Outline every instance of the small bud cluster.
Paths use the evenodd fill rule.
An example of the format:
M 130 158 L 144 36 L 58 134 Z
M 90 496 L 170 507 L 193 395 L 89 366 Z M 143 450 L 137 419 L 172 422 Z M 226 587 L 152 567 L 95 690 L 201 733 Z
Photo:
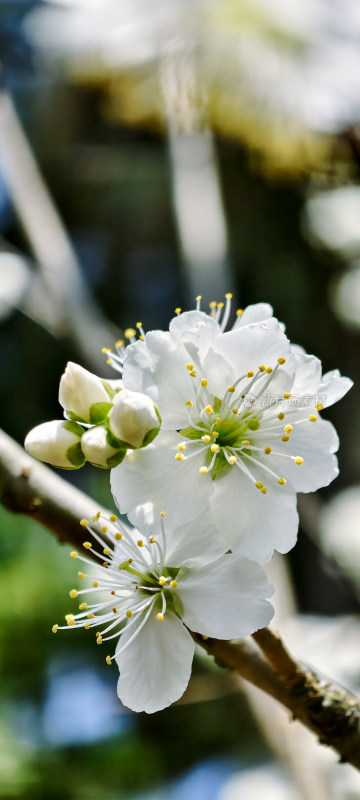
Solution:
M 144 394 L 123 389 L 121 381 L 108 381 L 93 374 L 75 363 L 69 362 L 60 380 L 59 395 L 59 402 L 63 409 L 65 420 L 53 420 L 37 426 L 28 433 L 25 442 L 25 448 L 29 454 L 42 461 L 64 469 L 76 469 L 82 467 L 87 460 L 94 466 L 105 469 L 110 469 L 121 463 L 128 449 L 134 449 L 144 447 L 154 439 L 159 431 L 161 422 L 159 411 L 151 399 Z

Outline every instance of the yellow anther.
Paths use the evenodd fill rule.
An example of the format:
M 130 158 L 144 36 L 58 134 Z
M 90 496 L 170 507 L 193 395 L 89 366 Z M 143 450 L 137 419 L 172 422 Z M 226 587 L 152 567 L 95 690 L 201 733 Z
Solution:
M 279 364 L 279 365 L 283 365 L 286 361 L 287 360 L 283 357 L 279 357 L 277 360 Z
M 100 511 L 98 511 L 92 518 L 94 522 L 98 521 L 100 517 Z
M 303 458 L 301 457 L 296 457 L 295 459 L 295 463 L 298 465 L 302 465 L 303 463 Z
M 285 415 L 284 414 L 283 412 L 280 412 L 278 416 L 279 421 L 280 420 L 283 420 Z
M 231 293 L 226 293 L 225 296 L 226 299 L 231 299 L 233 298 L 233 294 Z
M 193 363 L 188 363 L 186 366 L 186 367 L 188 371 L 192 371 L 194 368 L 194 367 Z
M 104 548 L 106 549 L 103 549 L 103 554 L 107 556 L 111 554 L 112 551 L 108 548 Z
M 229 464 L 231 464 L 231 465 L 235 464 L 237 459 L 236 460 L 236 456 L 230 456 L 228 460 Z
M 126 616 L 128 619 L 132 618 L 133 615 L 131 609 L 128 609 L 126 612 Z
M 115 514 L 112 514 L 110 517 L 110 521 L 112 522 L 116 522 L 118 518 Z
M 233 410 L 232 408 L 232 413 L 236 415 L 238 412 L 236 408 L 234 408 Z
M 266 368 L 266 372 L 269 374 L 271 374 L 273 370 L 274 369 L 270 366 Z
M 75 559 L 77 558 L 78 554 L 76 551 L 71 551 L 70 554 L 70 558 Z
M 222 302 L 218 302 L 217 304 L 217 308 L 222 309 L 224 307 L 224 303 Z
M 215 308 L 217 304 L 216 301 L 212 301 L 209 303 L 209 307 L 212 309 Z
M 180 314 L 182 309 L 180 307 L 176 307 L 175 310 L 175 314 L 179 315 Z
M 208 471 L 208 470 L 206 466 L 201 466 L 203 467 L 200 467 L 199 471 L 202 475 L 206 475 Z
M 249 370 L 247 374 L 247 377 L 250 378 L 254 376 L 254 374 L 253 370 Z
M 170 587 L 174 589 L 176 589 L 178 585 L 178 584 L 176 580 L 171 580 L 170 583 Z
M 110 359 L 107 359 L 106 363 L 110 365 L 112 365 L 113 361 L 112 363 L 112 359 L 108 358 Z
M 262 364 L 260 365 L 259 366 L 259 371 L 262 372 L 262 373 L 266 371 L 266 366 Z
M 185 443 L 181 443 L 177 445 L 177 449 L 181 451 L 185 451 L 186 447 L 186 444 Z
M 104 354 L 109 353 L 111 353 L 111 348 L 105 347 L 103 347 L 101 352 Z
M 248 440 L 242 440 L 241 444 L 245 446 L 250 445 L 250 441 Z
M 73 618 L 74 615 L 71 612 L 70 614 L 66 614 L 65 616 L 65 620 L 68 621 L 68 620 Z
M 317 421 L 317 415 L 313 414 L 310 414 L 309 417 L 309 421 L 313 422 Z
M 230 393 L 234 393 L 235 392 L 235 388 L 232 384 L 231 386 L 228 386 L 227 391 L 228 392 Z
M 215 442 L 213 445 L 211 445 L 210 449 L 212 453 L 214 453 L 218 451 L 219 449 L 219 444 L 218 446 Z
M 91 611 L 88 615 L 87 613 L 87 618 L 89 619 L 93 619 L 95 616 Z
M 52 627 L 52 632 L 55 633 L 58 631 L 59 626 L 58 624 L 54 624 Z
M 113 613 L 116 614 L 117 612 L 117 608 L 114 606 L 112 609 Z
M 278 482 L 281 485 L 285 485 L 286 483 L 286 479 L 284 478 L 280 478 L 279 477 Z
M 293 431 L 293 427 L 289 424 L 287 425 L 286 425 L 284 429 L 285 433 L 289 434 Z
M 219 432 L 217 431 L 213 431 L 213 435 L 212 433 L 213 439 L 217 439 L 219 436 Z
M 127 328 L 124 333 L 126 338 L 130 339 L 133 338 L 136 334 L 136 330 L 133 328 Z
M 90 623 L 85 623 L 84 628 L 87 630 L 91 629 L 90 628 Z
M 94 580 L 96 581 L 93 581 L 92 585 L 94 588 L 98 588 L 98 581 Z
M 291 395 L 291 393 L 287 392 L 286 391 L 283 395 L 283 399 L 287 400 L 290 399 Z
M 166 578 L 164 576 L 160 576 L 158 582 L 160 586 L 164 586 L 166 583 Z
M 206 378 L 203 378 L 201 381 L 201 385 L 202 387 L 206 387 L 208 384 L 208 382 Z
M 106 663 L 109 665 L 113 664 L 112 663 L 111 658 L 108 654 L 106 657 Z
M 121 541 L 122 537 L 122 534 L 120 532 L 116 532 L 118 533 L 115 533 L 115 539 L 119 541 Z
M 202 438 L 203 442 L 206 444 L 207 444 L 211 441 L 211 437 L 208 435 L 204 435 Z
M 89 605 L 85 602 L 84 602 L 79 605 L 79 609 L 80 611 L 87 610 L 88 606 Z
M 205 408 L 206 413 L 210 414 L 214 414 L 213 409 L 211 405 L 207 405 Z
M 144 547 L 144 541 L 140 539 L 140 540 L 137 541 L 137 545 L 140 547 Z
M 114 590 L 111 590 L 110 594 L 114 596 L 116 593 Z
M 120 348 L 123 347 L 124 343 L 124 340 L 122 339 L 120 339 L 116 341 L 115 346 L 116 348 Z
M 102 526 L 101 529 L 101 533 L 106 533 L 108 529 L 107 526 Z
M 85 573 L 79 571 L 78 573 L 78 577 L 81 579 L 84 579 L 85 577 Z
M 68 620 L 67 619 L 67 624 L 68 626 L 72 626 L 76 625 L 76 623 L 74 619 L 72 618 Z
M 191 370 L 189 373 L 191 377 L 195 377 L 193 378 L 197 377 L 197 374 L 195 370 Z
M 239 308 L 238 310 L 237 308 L 236 315 L 238 316 L 242 316 L 244 312 L 244 310 Z
M 87 541 L 86 541 L 84 542 L 83 543 L 83 547 L 88 550 L 92 548 L 92 543 Z
M 267 493 L 267 489 L 264 485 L 261 489 L 261 493 L 265 494 Z
M 157 618 L 158 621 L 163 621 L 164 619 L 164 615 L 162 613 L 158 613 L 156 618 Z
M 137 322 L 136 324 L 136 328 L 139 329 L 142 327 L 142 322 Z
M 264 450 L 265 455 L 266 454 L 270 454 L 271 453 L 271 449 L 270 447 L 266 447 Z
M 319 411 L 323 410 L 324 406 L 322 403 L 317 403 L 319 404 L 315 404 L 317 405 L 315 406 L 318 411 Z
M 285 442 L 289 441 L 289 437 L 290 438 L 288 435 L 284 435 L 282 438 L 282 441 Z
M 103 644 L 102 643 L 102 638 L 100 634 L 99 634 L 96 639 L 96 643 L 99 645 Z
M 78 591 L 76 589 L 72 589 L 69 593 L 70 598 L 74 599 L 78 597 Z
M 193 407 L 193 402 L 191 400 L 187 400 L 189 401 L 186 401 L 185 405 L 190 406 L 188 407 Z
M 263 483 L 260 481 L 256 481 L 255 486 L 256 488 L 261 490 L 263 487 Z
M 102 565 L 104 566 L 102 567 L 108 568 L 109 564 L 107 561 L 104 561 Z
M 85 519 L 83 519 L 80 521 L 80 525 L 83 527 L 88 527 L 89 525 L 89 521 Z
M 202 299 L 202 295 L 197 295 L 196 297 L 196 301 L 198 302 Z
M 161 511 L 160 514 L 161 517 L 165 517 L 166 515 L 165 511 Z
M 156 543 L 156 539 L 155 537 L 151 537 L 149 541 L 151 544 Z
M 221 425 L 221 418 L 219 417 L 218 416 L 216 421 L 217 425 Z

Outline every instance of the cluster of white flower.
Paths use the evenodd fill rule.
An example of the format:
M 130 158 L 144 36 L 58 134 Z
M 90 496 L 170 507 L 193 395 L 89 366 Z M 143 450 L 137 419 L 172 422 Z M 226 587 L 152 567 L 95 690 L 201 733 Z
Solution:
M 154 712 L 177 700 L 185 690 L 190 675 L 194 646 L 190 631 L 217 638 L 230 639 L 248 635 L 269 624 L 273 611 L 266 599 L 272 594 L 262 566 L 271 558 L 275 549 L 285 554 L 295 544 L 298 527 L 295 493 L 312 491 L 331 482 L 338 473 L 336 455 L 338 440 L 334 427 L 319 416 L 322 409 L 341 398 L 353 383 L 335 371 L 322 376 L 320 360 L 290 343 L 268 304 L 258 304 L 238 311 L 232 328 L 226 331 L 231 314 L 231 295 L 226 295 L 226 303 L 210 303 L 210 315 L 200 311 L 200 296 L 195 310 L 183 313 L 178 308 L 167 332 L 153 331 L 146 334 L 138 323 L 139 339 L 132 329 L 127 347 L 120 341 L 113 352 L 105 347 L 109 362 L 123 375 L 121 381 L 104 381 L 71 364 L 60 381 L 60 400 L 68 421 L 48 423 L 30 432 L 25 443 L 30 453 L 59 466 L 74 466 L 74 449 L 97 466 L 111 466 L 111 488 L 120 513 L 127 514 L 133 529 L 118 522 L 114 515 L 107 521 L 97 515 L 92 522 L 81 521 L 91 534 L 83 547 L 101 562 L 90 588 L 69 593 L 74 599 L 83 593 L 100 593 L 99 603 L 80 603 L 79 613 L 66 615 L 67 626 L 95 627 L 98 644 L 118 637 L 115 655 L 106 657 L 109 664 L 115 658 L 120 670 L 118 696 L 132 710 Z M 71 555 L 94 567 L 95 563 L 72 551 Z M 55 458 L 56 444 L 62 439 L 62 455 Z

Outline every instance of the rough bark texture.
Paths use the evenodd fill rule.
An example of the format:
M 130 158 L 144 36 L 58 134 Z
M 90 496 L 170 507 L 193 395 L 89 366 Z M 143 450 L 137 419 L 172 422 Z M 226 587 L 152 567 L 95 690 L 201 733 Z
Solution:
M 317 674 L 316 670 L 305 668 L 290 655 L 280 638 L 268 628 L 255 633 L 252 638 L 236 642 L 205 639 L 198 634 L 193 634 L 193 638 L 223 667 L 230 669 L 280 702 L 291 712 L 293 718 L 299 720 L 318 737 L 320 743 L 333 747 L 339 754 L 341 762 L 348 762 L 360 770 L 360 703 L 350 692 Z M 99 506 L 81 492 L 68 484 L 64 479 L 30 457 L 9 437 L 0 430 L 0 498 L 5 508 L 12 512 L 24 514 L 36 520 L 63 541 L 79 546 L 83 540 L 83 530 L 78 523 L 82 517 L 90 518 L 99 510 Z

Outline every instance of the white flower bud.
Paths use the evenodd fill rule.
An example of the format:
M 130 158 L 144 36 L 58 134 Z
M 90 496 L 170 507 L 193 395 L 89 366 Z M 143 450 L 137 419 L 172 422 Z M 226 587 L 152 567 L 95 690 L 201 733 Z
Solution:
M 126 448 L 116 448 L 110 445 L 108 441 L 107 429 L 103 426 L 98 425 L 88 429 L 84 434 L 82 438 L 81 445 L 84 456 L 93 466 L 104 468 L 112 468 L 118 465 L 123 459 L 126 454 Z
M 106 381 L 84 369 L 79 365 L 69 361 L 60 381 L 59 392 L 59 403 L 68 414 L 76 418 L 80 421 L 96 423 L 102 421 L 105 417 L 111 405 L 112 398 L 114 391 Z
M 148 396 L 141 393 L 123 389 L 117 395 L 115 399 L 114 405 L 109 414 L 109 426 L 112 433 L 116 438 L 136 448 L 148 444 L 151 439 L 155 437 L 160 427 L 160 418 L 153 402 Z M 154 435 L 146 441 L 147 436 L 150 432 L 154 432 Z
M 53 420 L 37 426 L 30 431 L 26 437 L 24 445 L 27 452 L 31 455 L 39 460 L 50 464 L 57 467 L 68 469 L 75 469 L 81 467 L 85 462 L 80 443 L 83 430 L 80 425 L 71 421 Z

